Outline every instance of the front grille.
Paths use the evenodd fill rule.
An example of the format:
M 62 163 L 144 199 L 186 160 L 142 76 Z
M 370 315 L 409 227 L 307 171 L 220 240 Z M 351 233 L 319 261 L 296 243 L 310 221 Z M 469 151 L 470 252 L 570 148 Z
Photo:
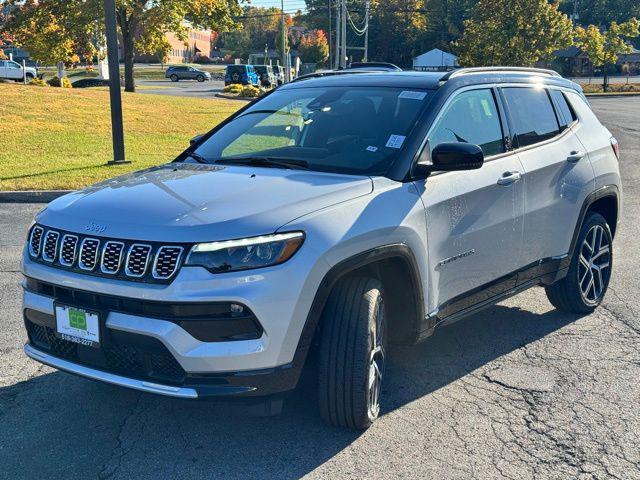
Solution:
M 71 266 L 75 263 L 78 241 L 78 237 L 74 235 L 66 234 L 62 240 L 61 246 L 60 257 L 59 261 L 61 265 L 67 266 Z
M 45 236 L 44 247 L 42 253 L 42 259 L 48 262 L 54 262 L 56 259 L 58 247 L 59 232 L 48 230 Z
M 44 231 L 42 227 L 36 225 L 32 229 L 29 242 L 30 254 L 33 256 L 37 257 L 40 253 L 42 238 Z
M 154 278 L 161 279 L 166 279 L 171 278 L 176 271 L 181 256 L 183 251 L 183 247 L 168 246 L 164 246 L 159 248 L 154 262 L 153 273 Z
M 142 277 L 146 272 L 152 246 L 144 244 L 135 244 L 131 246 L 127 255 L 127 261 L 125 269 L 125 273 L 129 276 L 134 277 Z
M 190 245 L 168 245 L 155 242 L 144 243 L 128 240 L 92 237 L 62 231 L 47 229 L 36 224 L 31 231 L 29 237 L 29 253 L 32 259 L 79 273 L 150 283 L 169 283 L 175 276 L 179 270 Z
M 102 370 L 144 380 L 161 381 L 169 383 L 181 384 L 185 380 L 186 372 L 161 342 L 151 338 L 133 334 L 118 333 L 113 335 L 108 333 L 101 339 L 102 345 L 99 349 L 92 347 L 84 346 L 58 338 L 51 327 L 33 322 L 26 317 L 25 322 L 30 342 L 36 347 L 59 357 L 81 364 Z
M 96 267 L 98 258 L 98 252 L 100 243 L 99 240 L 91 238 L 86 238 L 81 242 L 80 253 L 79 266 L 82 270 L 86 270 L 91 271 Z
M 109 241 L 105 243 L 102 255 L 101 264 L 101 272 L 109 274 L 114 274 L 118 272 L 122 260 L 124 245 L 122 242 L 113 241 Z

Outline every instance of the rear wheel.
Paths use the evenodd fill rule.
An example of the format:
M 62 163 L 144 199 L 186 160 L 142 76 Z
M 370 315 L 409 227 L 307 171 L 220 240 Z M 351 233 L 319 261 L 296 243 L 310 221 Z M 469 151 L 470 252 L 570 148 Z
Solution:
M 385 309 L 381 283 L 375 279 L 363 277 L 346 278 L 336 285 L 329 299 L 321 320 L 322 330 L 318 370 L 319 404 L 321 416 L 329 423 L 338 426 L 360 429 L 366 429 L 376 420 L 380 411 L 380 396 L 386 361 L 386 330 Z
M 587 216 L 582 226 L 567 276 L 558 282 L 546 288 L 546 292 L 550 302 L 558 309 L 564 311 L 583 314 L 592 312 L 601 302 L 607 290 L 611 274 L 613 256 L 612 251 L 612 237 L 610 229 L 604 217 L 597 213 L 592 213 Z
M 170 77 L 171 81 L 174 82 L 178 82 L 179 79 L 177 75 L 176 74 L 172 74 Z

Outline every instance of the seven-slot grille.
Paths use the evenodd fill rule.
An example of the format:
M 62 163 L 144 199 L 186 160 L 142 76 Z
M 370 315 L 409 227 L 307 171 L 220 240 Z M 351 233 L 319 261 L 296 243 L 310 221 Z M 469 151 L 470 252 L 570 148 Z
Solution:
M 28 249 L 30 256 L 37 261 L 43 261 L 51 265 L 82 273 L 156 283 L 167 283 L 177 272 L 181 264 L 185 247 L 177 245 L 146 244 L 123 240 L 106 239 L 79 235 L 43 228 L 36 224 L 30 233 Z

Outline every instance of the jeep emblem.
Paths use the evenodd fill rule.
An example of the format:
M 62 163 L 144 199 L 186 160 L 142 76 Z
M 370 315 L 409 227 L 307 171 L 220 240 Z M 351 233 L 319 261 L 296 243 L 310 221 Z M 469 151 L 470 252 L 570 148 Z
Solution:
M 105 231 L 106 230 L 106 226 L 97 224 L 95 222 L 91 221 L 90 223 L 85 226 L 85 230 L 88 231 L 97 233 L 101 233 Z

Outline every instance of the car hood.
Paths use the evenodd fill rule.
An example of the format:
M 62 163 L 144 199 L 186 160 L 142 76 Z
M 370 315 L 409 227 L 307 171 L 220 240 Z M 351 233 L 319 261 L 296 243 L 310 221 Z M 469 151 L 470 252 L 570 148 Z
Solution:
M 63 230 L 106 237 L 152 241 L 195 242 L 231 239 L 272 233 L 291 220 L 323 208 L 371 193 L 372 181 L 367 177 L 273 168 L 184 164 L 174 163 L 127 174 L 61 197 L 51 203 L 38 215 L 37 222 Z

